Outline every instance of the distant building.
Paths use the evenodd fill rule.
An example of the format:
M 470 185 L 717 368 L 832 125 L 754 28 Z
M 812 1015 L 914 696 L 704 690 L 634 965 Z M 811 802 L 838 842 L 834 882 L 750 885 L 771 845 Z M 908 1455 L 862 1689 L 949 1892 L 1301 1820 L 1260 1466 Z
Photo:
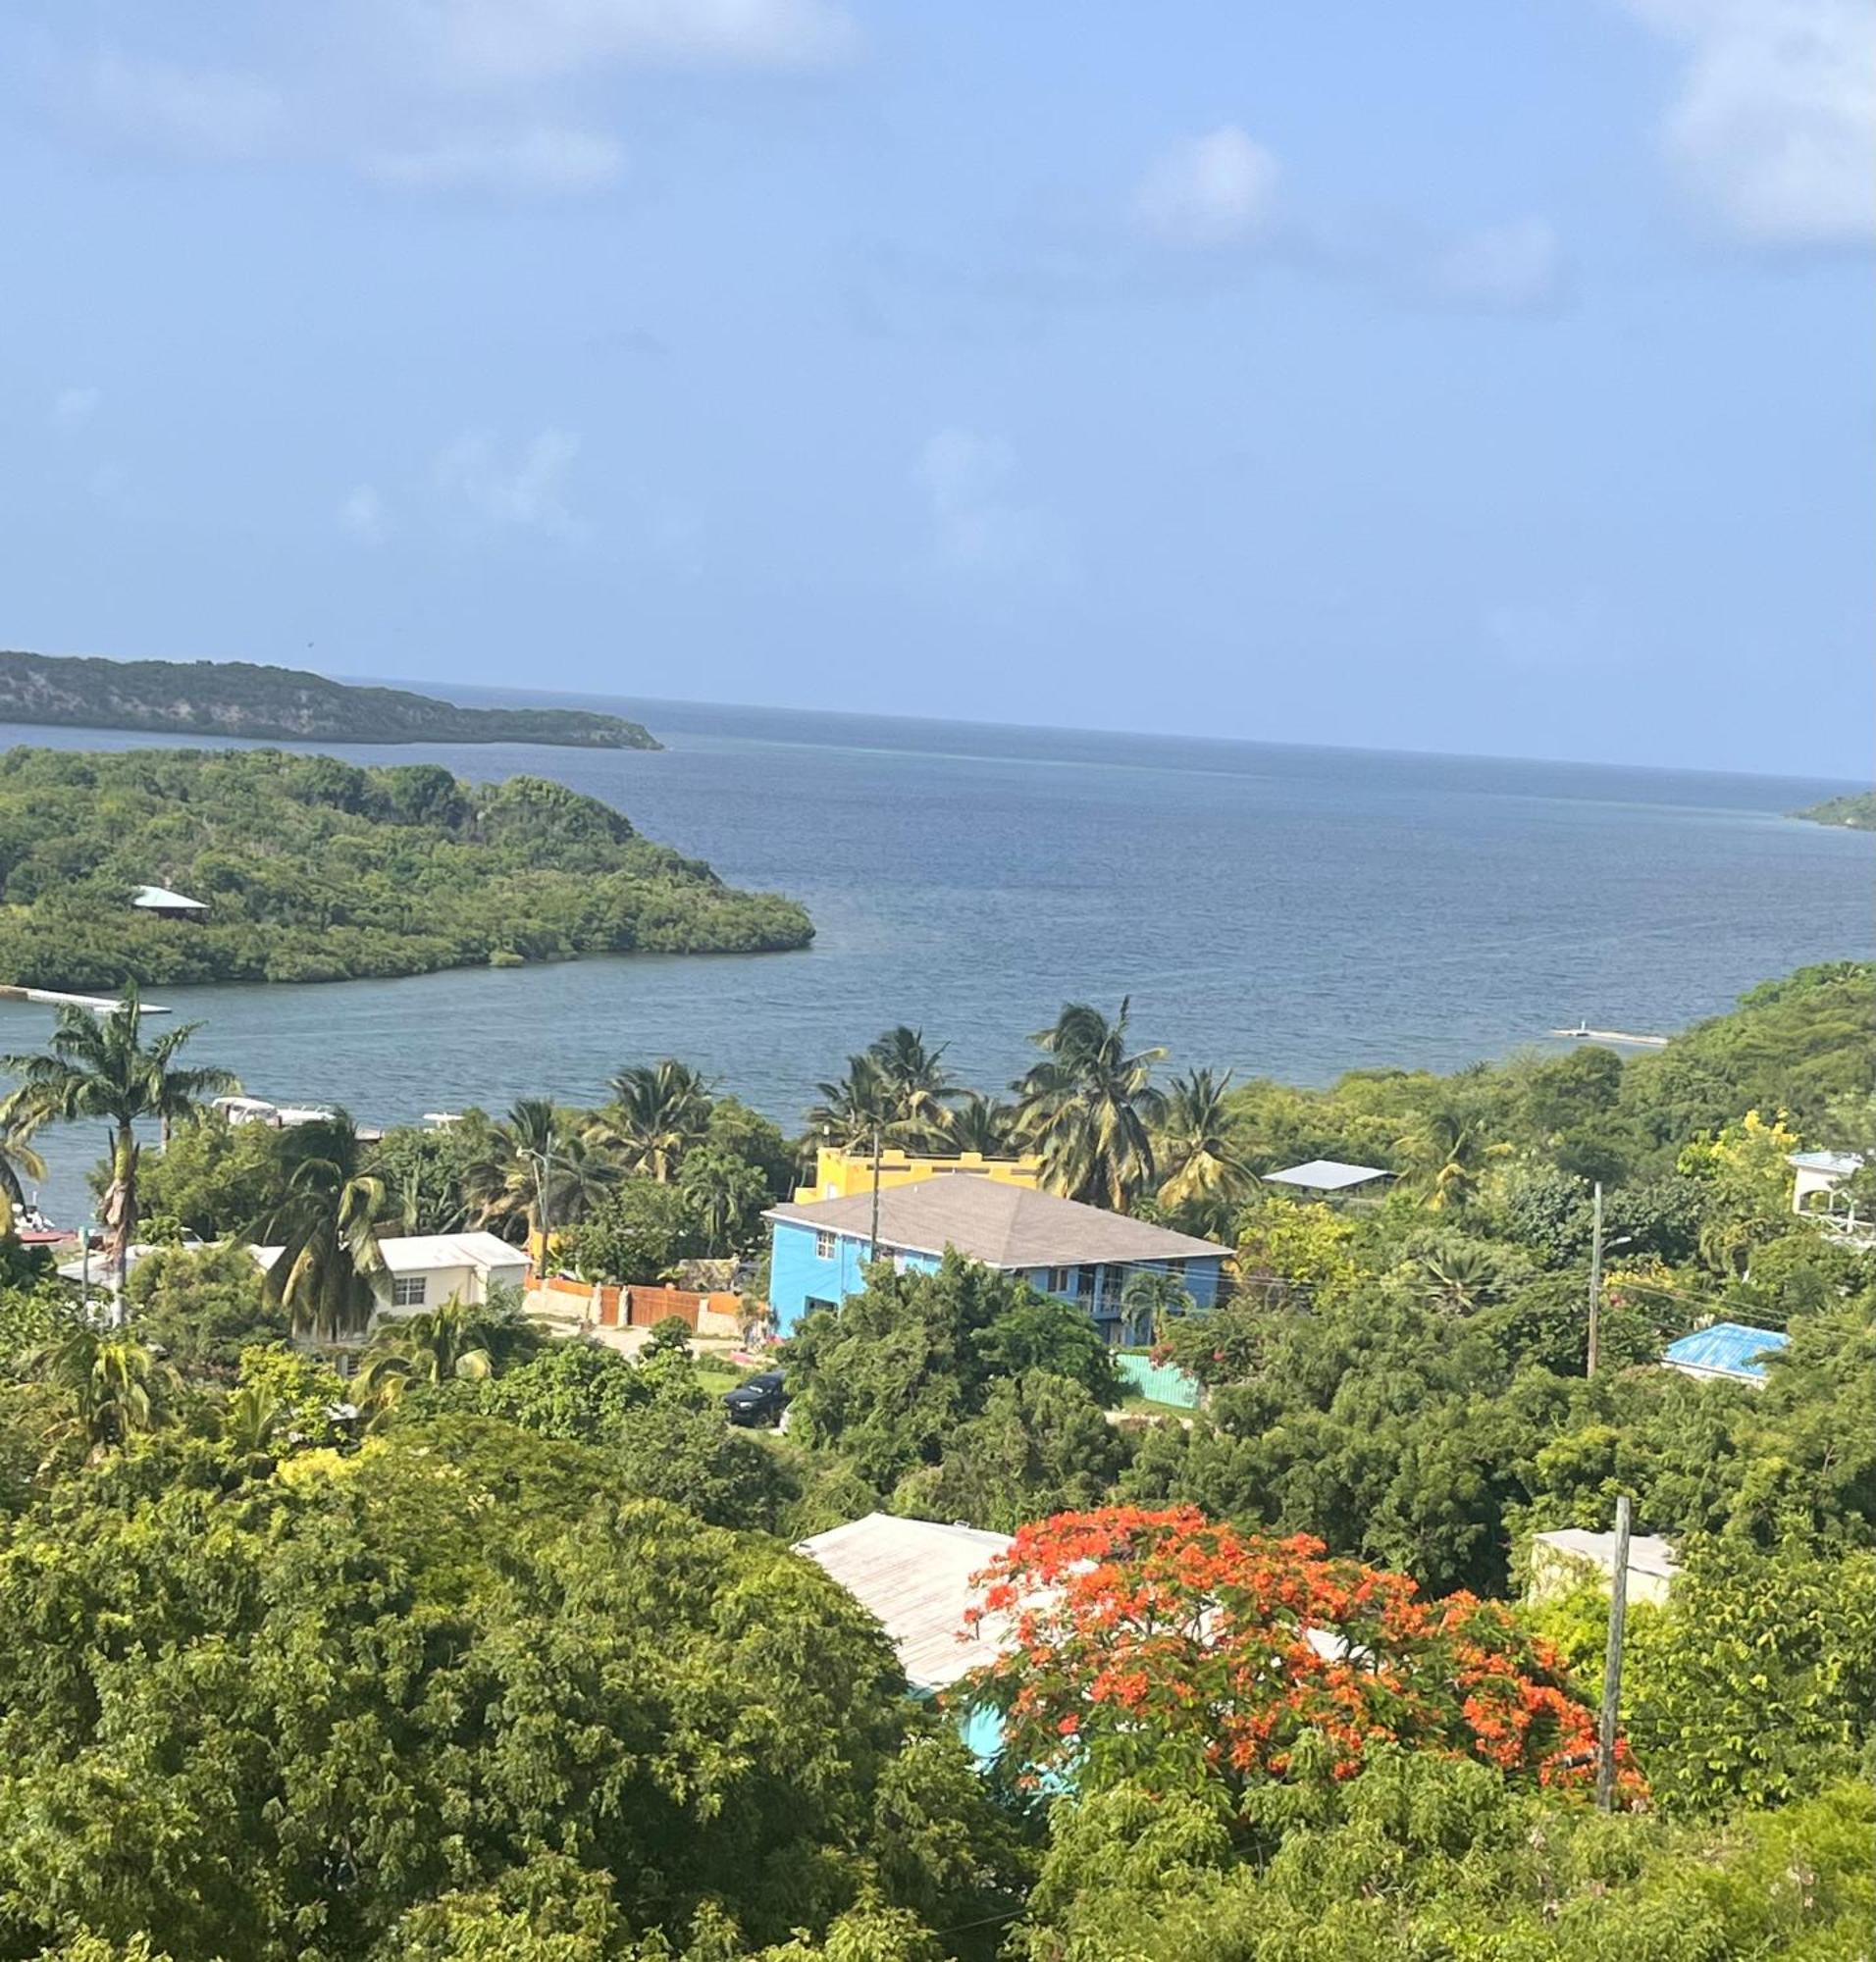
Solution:
M 1597 1580 L 1605 1592 L 1611 1591 L 1615 1562 L 1615 1533 L 1573 1528 L 1534 1533 L 1531 1547 L 1528 1597 L 1535 1602 L 1556 1597 L 1586 1578 Z M 1629 1547 L 1627 1593 L 1629 1601 L 1663 1605 L 1680 1571 L 1668 1540 L 1657 1535 L 1632 1535 Z
M 1794 1169 L 1793 1211 L 1799 1215 L 1820 1219 L 1833 1230 L 1858 1238 L 1876 1237 L 1876 1219 L 1859 1215 L 1854 1197 L 1844 1189 L 1851 1178 L 1865 1167 L 1866 1161 L 1862 1154 L 1814 1150 L 1788 1154 L 1787 1162 Z
M 206 916 L 208 908 L 205 903 L 158 886 L 144 885 L 134 889 L 130 903 L 133 908 L 158 917 L 176 919 L 199 919 Z
M 992 1160 L 974 1152 L 953 1156 L 919 1156 L 895 1150 L 880 1153 L 877 1177 L 882 1191 L 935 1177 L 965 1176 L 1035 1188 L 1039 1187 L 1042 1161 L 1034 1156 Z M 795 1201 L 801 1204 L 872 1192 L 875 1163 L 870 1153 L 849 1152 L 823 1147 L 818 1150 L 814 1182 L 796 1189 Z
M 1395 1175 L 1382 1168 L 1320 1160 L 1265 1174 L 1264 1183 L 1283 1187 L 1317 1201 L 1330 1202 L 1354 1198 L 1369 1199 L 1379 1197 L 1383 1182 Z
M 1786 1333 L 1728 1322 L 1718 1322 L 1686 1335 L 1669 1345 L 1663 1355 L 1663 1366 L 1697 1379 L 1725 1378 L 1756 1385 L 1764 1383 L 1766 1371 L 1760 1358 L 1781 1352 L 1790 1342 Z
M 458 1234 L 389 1237 L 379 1241 L 387 1271 L 377 1283 L 378 1315 L 392 1317 L 437 1309 L 452 1298 L 466 1305 L 484 1305 L 498 1284 L 524 1288 L 528 1269 L 526 1252 L 493 1234 L 479 1231 Z M 284 1251 L 281 1247 L 255 1246 L 249 1250 L 264 1270 L 271 1270 Z
M 813 1309 L 833 1306 L 864 1287 L 864 1270 L 872 1259 L 889 1260 L 901 1270 L 935 1271 L 947 1249 L 1028 1281 L 1041 1292 L 1068 1301 L 1088 1313 L 1111 1342 L 1120 1340 L 1123 1316 L 1121 1294 L 1130 1275 L 1144 1268 L 1177 1277 L 1198 1309 L 1216 1305 L 1226 1250 L 1218 1244 L 989 1177 L 946 1176 L 918 1180 L 879 1193 L 877 1248 L 871 1245 L 873 1199 L 870 1189 L 848 1197 L 777 1206 L 764 1215 L 772 1225 L 770 1302 L 779 1331 L 787 1333 Z

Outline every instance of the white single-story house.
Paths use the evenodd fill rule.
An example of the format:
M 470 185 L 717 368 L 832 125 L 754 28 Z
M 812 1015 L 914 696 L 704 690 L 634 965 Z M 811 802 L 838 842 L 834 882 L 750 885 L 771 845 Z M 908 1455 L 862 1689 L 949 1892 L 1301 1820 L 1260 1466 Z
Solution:
M 1534 1533 L 1530 1558 L 1529 1598 L 1537 1602 L 1566 1592 L 1581 1579 L 1596 1579 L 1605 1592 L 1611 1591 L 1615 1563 L 1615 1534 L 1579 1528 L 1566 1528 Z M 1673 1582 L 1681 1571 L 1668 1541 L 1659 1535 L 1631 1535 L 1628 1557 L 1627 1596 L 1630 1601 L 1660 1605 L 1666 1601 Z
M 1787 1162 L 1794 1169 L 1793 1211 L 1798 1214 L 1820 1219 L 1839 1232 L 1862 1239 L 1876 1233 L 1876 1220 L 1858 1216 L 1855 1200 L 1841 1189 L 1865 1166 L 1866 1158 L 1858 1153 L 1812 1150 L 1788 1154 Z
M 484 1305 L 496 1284 L 523 1288 L 529 1266 L 525 1251 L 486 1231 L 453 1234 L 389 1237 L 379 1243 L 388 1272 L 378 1289 L 380 1314 L 393 1317 L 437 1309 L 453 1298 L 466 1305 Z M 249 1249 L 263 1269 L 271 1269 L 284 1250 L 279 1247 L 256 1246 Z

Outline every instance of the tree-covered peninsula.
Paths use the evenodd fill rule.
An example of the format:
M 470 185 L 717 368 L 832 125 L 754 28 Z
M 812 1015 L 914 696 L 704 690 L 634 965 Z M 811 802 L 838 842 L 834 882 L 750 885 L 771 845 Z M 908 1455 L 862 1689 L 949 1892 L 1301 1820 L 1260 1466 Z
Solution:
M 1798 817 L 1814 822 L 1863 830 L 1876 830 L 1876 793 L 1858 793 L 1831 799 L 1795 813 Z
M 469 708 L 400 689 L 343 684 L 314 673 L 252 663 L 128 661 L 0 650 L 0 719 L 20 723 L 258 739 L 348 743 L 532 743 L 561 747 L 654 749 L 661 747 L 641 724 L 608 713 L 557 708 Z
M 368 769 L 330 757 L 274 751 L 150 750 L 106 754 L 19 748 L 0 755 L 0 982 L 75 990 L 221 981 L 315 981 L 406 975 L 451 967 L 626 953 L 743 953 L 803 948 L 814 932 L 805 909 L 787 898 L 729 889 L 705 864 L 642 838 L 617 810 L 553 782 L 519 775 L 496 785 L 469 785 L 436 764 Z M 197 917 L 159 917 L 131 903 L 149 885 L 202 904 Z

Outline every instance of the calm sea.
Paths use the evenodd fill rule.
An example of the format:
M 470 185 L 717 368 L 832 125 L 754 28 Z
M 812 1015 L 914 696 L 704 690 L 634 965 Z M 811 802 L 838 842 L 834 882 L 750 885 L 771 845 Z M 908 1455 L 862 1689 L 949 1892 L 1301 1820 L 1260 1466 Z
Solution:
M 1025 1064 L 1027 1036 L 1072 998 L 1112 1007 L 1130 993 L 1137 1038 L 1168 1046 L 1175 1067 L 1200 1062 L 1313 1083 L 1365 1064 L 1451 1067 L 1536 1044 L 1567 1022 L 1663 1033 L 1725 1007 L 1745 988 L 1806 961 L 1871 954 L 1876 838 L 1791 821 L 1782 813 L 1850 786 L 1829 782 L 1339 750 L 625 701 L 670 747 L 655 754 L 501 746 L 344 747 L 359 761 L 438 760 L 465 777 L 547 774 L 618 806 L 647 834 L 709 860 L 728 880 L 799 897 L 819 928 L 810 952 L 763 956 L 636 957 L 383 982 L 160 991 L 159 1000 L 205 1024 L 194 1048 L 275 1102 L 337 1102 L 379 1123 L 538 1094 L 590 1104 L 621 1063 L 676 1054 L 790 1126 L 846 1056 L 895 1020 L 920 1025 L 964 1080 L 1000 1087 Z M 47 1209 L 75 1223 L 98 1139 L 48 1137 Z M 154 739 L 0 725 L 0 741 L 115 749 Z M 0 1045 L 32 1048 L 50 1028 L 50 1011 L 0 1004 Z

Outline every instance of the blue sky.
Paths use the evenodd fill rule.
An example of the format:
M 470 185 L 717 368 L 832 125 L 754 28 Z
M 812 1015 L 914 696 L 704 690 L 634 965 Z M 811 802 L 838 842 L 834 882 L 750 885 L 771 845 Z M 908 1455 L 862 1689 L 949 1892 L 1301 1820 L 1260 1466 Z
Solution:
M 14 0 L 0 28 L 0 644 L 60 651 L 293 661 L 329 672 L 1373 746 L 1867 775 L 1871 744 L 1871 298 L 1876 114 L 1871 0 L 1545 0 L 1399 7 L 1060 0 L 280 0 L 268 6 Z

